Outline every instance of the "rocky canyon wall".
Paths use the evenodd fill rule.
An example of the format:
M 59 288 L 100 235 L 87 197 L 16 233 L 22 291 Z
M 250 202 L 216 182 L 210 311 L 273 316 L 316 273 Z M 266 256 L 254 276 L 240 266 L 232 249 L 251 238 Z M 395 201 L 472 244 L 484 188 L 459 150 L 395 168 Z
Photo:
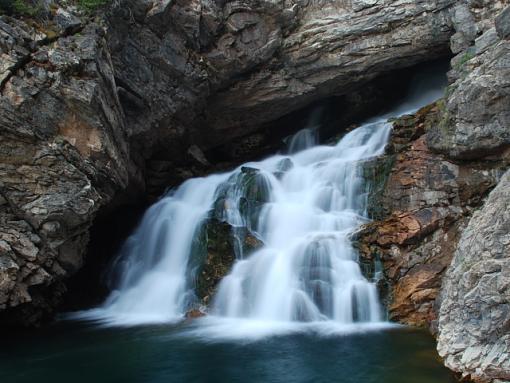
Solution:
M 96 217 L 130 201 L 153 195 L 190 177 L 213 171 L 265 150 L 269 141 L 287 134 L 275 121 L 326 97 L 348 97 L 364 112 L 375 79 L 384 74 L 454 52 L 445 98 L 413 115 L 395 120 L 391 142 L 384 157 L 367 166 L 367 178 L 371 179 L 372 217 L 376 220 L 356 234 L 361 254 L 367 263 L 382 261 L 386 278 L 381 283 L 392 319 L 412 325 L 428 326 L 438 338 L 438 349 L 448 368 L 482 383 L 509 381 L 509 222 L 508 211 L 510 144 L 510 11 L 506 0 L 364 0 L 318 1 L 122 0 L 105 8 L 103 17 L 54 2 L 39 19 L 0 15 L 0 321 L 33 324 L 51 316 L 66 290 L 66 280 L 83 267 L 91 225 Z M 231 258 L 216 260 L 231 245 L 222 241 L 210 247 L 205 273 L 212 275 L 201 291 L 205 301 L 224 269 L 230 267 Z M 221 148 L 224 165 L 213 155 Z
M 457 3 L 452 10 L 452 20 L 456 30 L 451 41 L 452 51 L 458 54 L 453 58 L 445 98 L 411 116 L 395 120 L 392 139 L 385 156 L 367 169 L 369 177 L 375 174 L 372 198 L 379 208 L 372 211 L 375 221 L 357 233 L 361 255 L 372 261 L 374 257 L 381 260 L 385 270 L 386 280 L 381 282 L 381 289 L 386 295 L 390 318 L 412 325 L 428 326 L 438 338 L 438 349 L 447 366 L 464 377 L 479 382 L 508 382 L 510 348 L 507 337 L 509 318 L 510 291 L 508 287 L 508 270 L 510 251 L 507 240 L 509 225 L 507 210 L 509 150 L 508 142 L 510 101 L 507 83 L 510 78 L 509 41 L 510 10 L 505 2 L 482 2 L 466 1 Z
M 256 153 L 265 137 L 257 132 L 263 125 L 324 96 L 350 94 L 379 75 L 445 54 L 452 29 L 450 12 L 453 0 L 421 1 L 350 1 L 328 2 L 284 1 L 168 1 L 159 2 L 126 0 L 112 4 L 103 17 L 53 3 L 40 19 L 0 15 L 1 57 L 0 140 L 1 208 L 0 316 L 33 324 L 54 309 L 65 290 L 65 280 L 83 265 L 91 224 L 95 216 L 151 189 L 152 183 L 170 185 L 214 168 L 203 154 L 213 147 L 235 141 L 246 151 Z M 279 133 L 276 127 L 265 136 Z

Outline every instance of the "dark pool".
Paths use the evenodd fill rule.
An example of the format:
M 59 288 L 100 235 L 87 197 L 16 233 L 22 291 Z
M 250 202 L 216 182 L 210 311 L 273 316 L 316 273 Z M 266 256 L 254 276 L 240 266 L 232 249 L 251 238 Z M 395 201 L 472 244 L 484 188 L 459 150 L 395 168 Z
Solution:
M 302 333 L 273 336 L 255 340 L 212 340 L 202 337 L 186 334 L 187 324 L 114 329 L 72 324 L 60 324 L 44 330 L 7 336 L 3 335 L 0 350 L 0 382 L 74 383 L 129 382 L 205 382 L 209 383 L 220 382 L 273 382 L 412 383 L 450 383 L 455 381 L 448 371 L 442 366 L 435 351 L 434 341 L 426 332 L 403 328 L 389 329 L 349 335 L 345 334 L 322 336 L 311 333 Z

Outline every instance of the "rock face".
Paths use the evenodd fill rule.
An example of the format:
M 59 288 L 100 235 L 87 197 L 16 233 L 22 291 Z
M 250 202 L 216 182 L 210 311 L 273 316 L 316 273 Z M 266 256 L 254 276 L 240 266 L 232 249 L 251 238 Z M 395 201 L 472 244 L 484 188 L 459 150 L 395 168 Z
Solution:
M 370 166 L 367 176 L 380 169 L 371 198 L 376 207 L 371 213 L 377 220 L 357 234 L 362 255 L 369 258 L 376 256 L 382 260 L 390 290 L 387 298 L 390 317 L 404 323 L 429 326 L 438 336 L 438 349 L 447 366 L 464 377 L 479 382 L 505 382 L 510 380 L 508 264 L 509 260 L 509 172 L 501 177 L 509 166 L 510 102 L 508 88 L 510 62 L 508 25 L 510 10 L 506 1 L 460 1 L 450 10 L 455 31 L 451 43 L 452 51 L 458 55 L 453 58 L 445 98 L 434 107 L 422 110 L 415 116 L 402 118 L 396 121 L 391 145 L 386 156 Z
M 497 156 L 508 151 L 510 144 L 510 111 L 508 107 L 510 100 L 509 86 L 510 76 L 510 42 L 503 26 L 509 23 L 508 10 L 500 15 L 496 26 L 494 19 L 484 19 L 477 24 L 472 16 L 472 21 L 465 24 L 475 33 L 468 40 L 469 44 L 452 60 L 453 70 L 449 73 L 452 82 L 448 89 L 448 95 L 440 124 L 438 124 L 428 137 L 432 149 L 445 153 L 451 158 L 464 159 Z M 486 7 L 494 12 L 500 8 L 496 0 L 493 5 Z M 474 13 L 466 8 L 461 8 L 470 15 Z
M 438 331 L 438 350 L 449 368 L 477 382 L 501 382 L 510 380 L 509 299 L 508 281 L 510 248 L 508 244 L 510 227 L 508 214 L 509 194 L 509 176 L 507 172 L 479 210 L 474 213 L 467 226 L 462 232 L 452 263 L 444 277 L 441 289 Z M 447 101 L 441 117 L 442 123 L 432 130 L 429 139 L 432 148 L 456 159 L 499 161 L 508 167 L 509 152 L 510 116 L 508 85 L 510 63 L 508 27 L 510 8 L 502 9 L 505 2 L 482 3 L 483 13 L 473 1 L 465 4 L 473 19 L 468 25 L 477 32 L 477 39 L 467 39 L 467 43 L 452 61 L 453 67 Z
M 395 122 L 392 140 L 385 157 L 367 166 L 367 176 L 374 175 L 371 193 L 373 222 L 357 234 L 361 253 L 369 264 L 374 257 L 382 261 L 389 290 L 387 300 L 391 318 L 409 324 L 427 326 L 438 332 L 439 350 L 449 368 L 483 383 L 509 381 L 509 205 L 510 174 L 500 178 L 510 161 L 510 12 L 507 0 L 262 0 L 258 1 L 178 0 L 120 0 L 101 17 L 93 17 L 58 2 L 49 7 L 45 20 L 24 20 L 0 15 L 0 321 L 35 324 L 55 308 L 65 290 L 65 280 L 82 267 L 91 224 L 97 215 L 145 193 L 156 194 L 184 179 L 218 169 L 215 158 L 232 162 L 266 149 L 268 141 L 284 136 L 277 123 L 288 114 L 327 96 L 345 96 L 362 110 L 364 96 L 378 76 L 446 54 L 449 46 L 455 55 L 444 101 Z M 205 302 L 231 264 L 236 244 L 229 239 L 231 228 L 213 220 L 207 225 L 206 259 L 199 271 L 199 297 Z M 255 247 L 258 241 L 247 236 L 245 245 Z M 258 204 L 247 201 L 245 209 L 256 209 Z
M 380 209 L 371 212 L 376 220 L 362 229 L 357 235 L 362 257 L 369 259 L 376 257 L 382 261 L 384 272 L 390 291 L 386 298 L 390 319 L 416 326 L 428 326 L 434 333 L 437 328 L 437 301 L 444 272 L 449 265 L 468 216 L 490 189 L 495 186 L 502 172 L 500 163 L 484 162 L 464 164 L 456 163 L 444 156 L 431 152 L 427 145 L 427 135 L 438 123 L 442 108 L 440 103 L 422 109 L 415 116 L 405 116 L 395 121 L 389 147 L 385 156 L 378 159 L 376 164 L 369 164 L 369 168 L 375 168 L 377 172 L 367 171 L 369 181 L 372 174 L 378 174 L 377 183 L 383 183 L 383 188 L 372 185 L 372 198 Z M 387 169 L 380 173 L 381 165 Z
M 236 246 L 241 245 L 244 255 L 248 255 L 255 250 L 261 247 L 262 243 L 244 228 L 234 228 L 230 225 L 213 218 L 206 224 L 205 233 L 205 237 L 200 239 L 206 244 L 205 253 L 205 260 L 200 262 L 200 266 L 197 272 L 196 293 L 198 297 L 204 305 L 208 305 L 211 300 L 221 279 L 229 273 L 236 258 Z
M 161 4 L 129 0 L 113 11 L 110 23 L 109 41 L 118 84 L 122 89 L 121 97 L 130 105 L 129 129 L 138 134 L 157 129 L 157 135 L 149 134 L 150 138 L 171 136 L 177 141 L 191 141 L 203 149 L 252 133 L 264 123 L 270 122 L 321 97 L 334 94 L 346 94 L 382 73 L 407 66 L 445 54 L 451 31 L 449 9 L 456 1 L 448 0 L 395 2 L 391 0 L 373 2 L 327 1 L 174 1 Z
M 503 177 L 497 187 L 491 192 L 482 209 L 476 211 L 463 232 L 454 256 L 453 261 L 445 276 L 442 292 L 439 320 L 438 350 L 448 367 L 476 381 L 482 382 L 510 380 L 510 215 L 510 170 Z
M 51 310 L 64 290 L 62 280 L 81 267 L 88 239 L 88 229 L 98 209 L 110 201 L 116 190 L 127 187 L 128 179 L 136 179 L 125 138 L 123 113 L 117 97 L 110 58 L 103 35 L 105 31 L 97 25 L 91 24 L 80 29 L 81 33 L 68 35 L 68 29 L 59 31 L 57 37 L 48 35 L 13 18 L 0 17 L 0 27 L 2 63 L 0 109 L 0 240 L 2 244 L 0 252 L 0 309 L 19 307 L 22 312 L 19 319 L 30 323 L 38 320 L 46 310 Z
M 170 1 L 125 0 L 115 3 L 104 18 L 92 17 L 58 3 L 49 8 L 46 21 L 27 21 L 0 15 L 0 172 L 1 176 L 0 195 L 0 312 L 8 311 L 2 318 L 33 323 L 55 306 L 64 290 L 64 281 L 82 266 L 89 230 L 95 216 L 148 190 L 158 190 L 192 176 L 212 170 L 207 153 L 236 139 L 246 152 L 256 153 L 269 135 L 278 135 L 278 130 L 264 125 L 323 96 L 349 94 L 381 74 L 443 55 L 452 31 L 450 12 L 455 0 L 415 1 L 397 2 L 393 0 L 365 1 Z

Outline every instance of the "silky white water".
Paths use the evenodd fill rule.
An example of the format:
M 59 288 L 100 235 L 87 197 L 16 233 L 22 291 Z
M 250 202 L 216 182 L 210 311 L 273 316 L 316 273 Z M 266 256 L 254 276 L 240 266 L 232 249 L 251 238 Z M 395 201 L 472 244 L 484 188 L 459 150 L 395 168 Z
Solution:
M 233 227 L 232 234 L 237 240 L 236 253 L 237 259 L 230 273 L 221 281 L 209 311 L 215 318 L 248 319 L 256 323 L 308 323 L 324 322 L 348 325 L 355 323 L 380 323 L 384 318 L 374 281 L 366 278 L 361 271 L 356 253 L 348 236 L 367 220 L 367 185 L 363 175 L 363 162 L 383 153 L 391 131 L 386 118 L 412 112 L 442 96 L 440 87 L 431 90 L 422 88 L 392 112 L 371 121 L 348 133 L 334 146 L 316 145 L 317 116 L 312 115 L 307 127 L 288 140 L 288 155 L 279 154 L 259 162 L 248 163 L 228 173 L 189 180 L 150 208 L 136 231 L 126 242 L 115 266 L 115 288 L 101 307 L 73 315 L 79 318 L 92 318 L 119 325 L 175 321 L 181 319 L 187 310 L 196 306 L 198 301 L 194 292 L 196 274 L 204 257 L 196 248 L 204 224 L 212 217 L 228 222 Z M 243 252 L 241 228 L 246 228 L 263 242 L 263 247 L 250 254 Z

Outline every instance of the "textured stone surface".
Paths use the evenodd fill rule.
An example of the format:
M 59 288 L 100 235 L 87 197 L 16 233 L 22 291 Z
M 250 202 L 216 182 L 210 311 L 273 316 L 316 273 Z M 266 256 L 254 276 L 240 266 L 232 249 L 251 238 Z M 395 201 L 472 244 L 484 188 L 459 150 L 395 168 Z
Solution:
M 452 70 L 449 75 L 452 81 L 447 91 L 448 96 L 444 106 L 441 122 L 428 135 L 429 145 L 435 150 L 445 153 L 452 158 L 465 159 L 471 159 L 500 156 L 502 152 L 508 152 L 510 145 L 510 110 L 508 106 L 510 102 L 510 40 L 501 39 L 505 12 L 500 19 L 499 35 L 494 26 L 494 18 L 484 21 L 485 30 L 479 30 L 482 34 L 452 60 Z M 498 9 L 496 1 L 492 9 Z M 472 28 L 479 29 L 476 25 L 472 23 Z
M 502 12 L 507 1 L 466 1 L 458 1 L 452 12 L 452 21 L 456 32 L 451 39 L 452 52 L 458 53 L 452 60 L 452 68 L 448 75 L 450 84 L 437 108 L 428 111 L 436 116 L 424 121 L 420 116 L 403 118 L 396 122 L 391 148 L 395 158 L 382 194 L 375 198 L 382 204 L 377 210 L 379 220 L 367 226 L 361 234 L 361 255 L 376 255 L 382 260 L 391 292 L 387 298 L 390 315 L 393 319 L 416 325 L 427 325 L 438 334 L 438 349 L 447 366 L 460 375 L 478 382 L 500 383 L 510 381 L 509 300 L 509 258 L 508 236 L 510 231 L 508 211 L 510 185 L 508 173 L 499 181 L 509 164 L 510 104 L 508 89 L 510 62 L 507 28 L 508 8 Z M 424 136 L 416 139 L 416 133 L 425 132 Z M 484 199 L 498 182 L 498 186 Z
M 498 185 L 490 194 L 482 209 L 476 211 L 463 232 L 452 263 L 445 276 L 442 292 L 439 320 L 438 350 L 448 367 L 478 382 L 501 381 L 510 381 L 510 200 L 510 170 L 503 177 Z
M 137 179 L 129 155 L 124 129 L 124 116 L 117 97 L 110 58 L 104 38 L 104 29 L 95 24 L 90 24 L 81 29 L 74 16 L 67 15 L 69 24 L 60 35 L 49 35 L 18 20 L 4 16 L 0 17 L 1 54 L 3 63 L 0 104 L 0 194 L 3 202 L 0 206 L 0 236 L 5 246 L 2 255 L 2 288 L 0 308 L 20 308 L 21 318 L 27 322 L 37 320 L 46 310 L 50 311 L 64 290 L 62 281 L 81 267 L 88 239 L 88 230 L 98 209 L 110 201 L 116 191 L 127 187 L 128 178 Z
M 437 302 L 443 275 L 451 260 L 461 233 L 473 208 L 479 205 L 484 197 L 497 182 L 501 174 L 500 164 L 489 162 L 458 164 L 442 155 L 431 152 L 427 145 L 426 133 L 438 123 L 440 110 L 437 104 L 422 109 L 415 116 L 405 116 L 395 121 L 391 139 L 385 156 L 376 161 L 383 163 L 391 163 L 390 169 L 385 172 L 387 178 L 379 196 L 373 197 L 380 205 L 375 221 L 367 225 L 357 235 L 362 256 L 369 259 L 376 258 L 382 261 L 385 276 L 390 288 L 389 294 L 382 289 L 391 319 L 411 325 L 427 326 L 435 333 L 437 324 Z M 388 161 L 387 157 L 393 157 L 393 161 Z
M 346 94 L 382 73 L 404 67 L 445 54 L 451 31 L 448 8 L 455 2 L 451 0 L 419 1 L 401 1 L 387 0 L 367 3 L 319 1 L 176 1 L 153 5 L 149 2 L 126 0 L 121 7 L 114 10 L 110 21 L 109 44 L 121 97 L 126 109 L 129 130 L 134 134 L 143 134 L 149 130 L 159 132 L 148 136 L 138 144 L 150 147 L 156 137 L 167 145 L 166 137 L 171 139 L 169 149 L 177 153 L 191 143 L 205 150 L 237 137 L 250 135 L 263 124 L 300 108 L 321 97 L 336 94 Z
M 89 228 L 95 216 L 133 190 L 156 190 L 211 170 L 208 152 L 237 138 L 245 151 L 258 151 L 265 135 L 278 133 L 264 125 L 325 96 L 350 94 L 381 74 L 444 55 L 454 27 L 458 30 L 459 50 L 492 27 L 486 22 L 503 2 L 469 1 L 467 8 L 455 0 L 272 1 L 121 0 L 103 18 L 87 18 L 70 8 L 58 7 L 45 26 L 0 16 L 0 141 L 1 203 L 2 229 L 5 236 L 3 307 L 53 306 L 53 297 L 63 293 L 62 281 L 82 265 Z M 452 187 L 447 178 L 445 187 L 423 196 L 419 215 L 444 221 L 444 206 Z M 495 30 L 477 42 L 481 50 L 492 56 L 492 47 L 499 38 Z M 411 234 L 401 244 L 418 241 L 438 225 L 434 219 L 429 228 Z M 402 200 L 411 200 L 415 189 L 407 187 Z M 433 163 L 447 175 L 451 164 Z M 415 222 L 418 209 L 402 221 Z M 497 102 L 489 105 L 491 113 L 497 113 Z M 16 243 L 29 240 L 24 251 Z M 416 148 L 415 154 L 429 156 Z

